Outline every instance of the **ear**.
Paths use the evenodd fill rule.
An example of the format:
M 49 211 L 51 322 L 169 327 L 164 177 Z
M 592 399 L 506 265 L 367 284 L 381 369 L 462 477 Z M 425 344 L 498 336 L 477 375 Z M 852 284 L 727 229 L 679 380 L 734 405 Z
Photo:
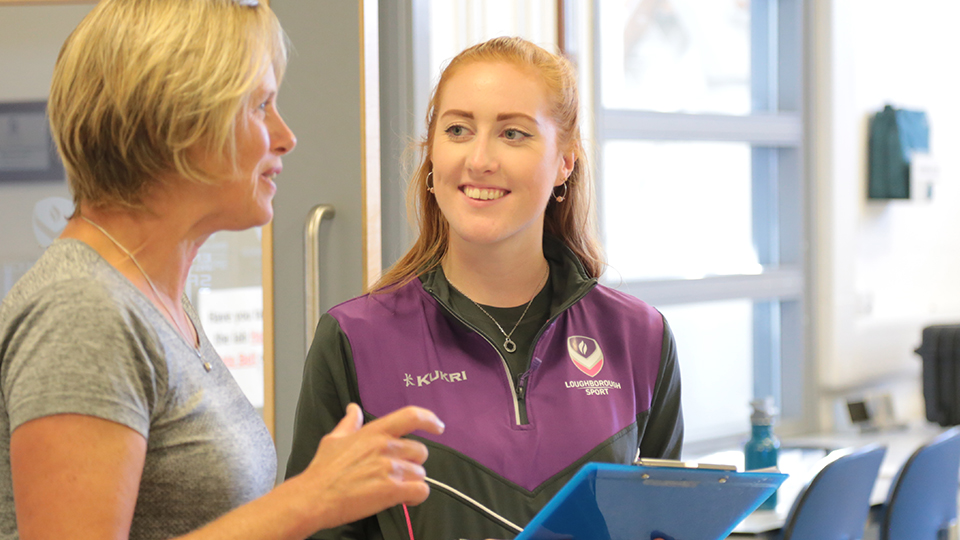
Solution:
M 561 154 L 560 159 L 561 159 L 560 174 L 555 183 L 555 187 L 564 184 L 572 172 L 577 160 L 575 151 L 572 149 Z

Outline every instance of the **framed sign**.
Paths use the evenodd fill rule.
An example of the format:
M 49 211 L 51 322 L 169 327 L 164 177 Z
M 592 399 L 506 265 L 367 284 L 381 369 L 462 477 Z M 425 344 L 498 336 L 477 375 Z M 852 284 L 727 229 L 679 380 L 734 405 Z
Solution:
M 46 104 L 43 100 L 33 102 L 14 102 L 0 103 L 0 182 L 23 181 L 62 181 L 65 177 L 64 169 L 54 147 L 46 116 Z

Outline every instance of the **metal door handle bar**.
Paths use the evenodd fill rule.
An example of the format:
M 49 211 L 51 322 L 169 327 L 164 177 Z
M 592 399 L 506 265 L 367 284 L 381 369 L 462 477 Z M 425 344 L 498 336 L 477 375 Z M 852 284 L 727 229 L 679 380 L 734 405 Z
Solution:
M 320 316 L 320 254 L 321 250 L 320 241 L 320 226 L 323 221 L 331 219 L 335 216 L 335 210 L 333 205 L 321 204 L 314 207 L 309 213 L 306 221 L 304 238 L 305 270 L 305 311 L 306 347 L 305 351 L 309 351 Z

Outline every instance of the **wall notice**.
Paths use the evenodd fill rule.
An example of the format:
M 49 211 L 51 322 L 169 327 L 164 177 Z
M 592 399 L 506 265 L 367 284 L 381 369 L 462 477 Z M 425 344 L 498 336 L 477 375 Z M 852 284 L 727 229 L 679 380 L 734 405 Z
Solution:
M 205 288 L 198 291 L 198 310 L 203 328 L 220 357 L 231 372 L 250 402 L 257 408 L 262 408 L 264 404 L 263 351 L 263 314 L 262 287 L 241 287 L 237 288 L 209 289 Z

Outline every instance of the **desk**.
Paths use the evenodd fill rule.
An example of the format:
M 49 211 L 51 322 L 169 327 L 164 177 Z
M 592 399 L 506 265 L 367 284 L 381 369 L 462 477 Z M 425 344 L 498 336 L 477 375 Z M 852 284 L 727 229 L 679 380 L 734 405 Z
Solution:
M 871 444 L 885 445 L 887 450 L 870 498 L 871 505 L 879 505 L 884 503 L 895 475 L 915 450 L 944 431 L 942 427 L 927 423 L 920 423 L 903 428 L 864 433 L 824 434 L 809 436 L 784 438 L 781 442 L 779 465 L 781 471 L 790 475 L 778 491 L 776 510 L 756 511 L 739 524 L 729 538 L 753 538 L 769 536 L 782 527 L 794 501 L 802 489 L 817 471 L 817 463 L 831 451 L 846 448 L 856 448 Z M 729 450 L 691 459 L 695 461 L 736 465 L 739 470 L 743 469 L 743 450 Z

